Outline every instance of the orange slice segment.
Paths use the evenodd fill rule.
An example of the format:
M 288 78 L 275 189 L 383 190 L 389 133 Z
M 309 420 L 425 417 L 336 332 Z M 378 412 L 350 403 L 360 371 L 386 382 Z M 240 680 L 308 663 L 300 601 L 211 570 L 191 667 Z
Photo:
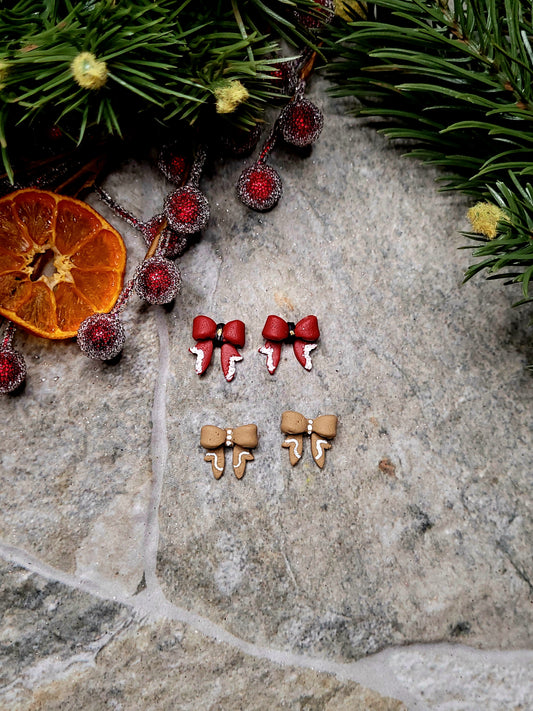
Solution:
M 126 258 L 126 249 L 120 234 L 90 206 L 76 199 L 31 188 L 14 192 L 0 199 L 0 314 L 36 335 L 52 339 L 74 338 L 82 321 L 93 313 L 109 311 L 114 305 L 122 289 Z

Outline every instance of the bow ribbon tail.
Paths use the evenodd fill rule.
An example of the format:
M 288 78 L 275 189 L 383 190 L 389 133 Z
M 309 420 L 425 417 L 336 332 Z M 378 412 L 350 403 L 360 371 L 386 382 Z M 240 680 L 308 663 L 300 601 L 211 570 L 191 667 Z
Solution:
M 233 344 L 224 343 L 221 348 L 221 365 L 224 376 L 227 382 L 231 382 L 235 376 L 236 372 L 235 363 L 244 359 L 243 358 Z
M 317 433 L 313 432 L 311 435 L 311 449 L 312 455 L 317 465 L 321 468 L 323 468 L 325 461 L 325 450 L 329 449 L 331 448 L 331 444 L 328 440 L 323 438 Z
M 254 461 L 254 456 L 248 449 L 237 444 L 235 444 L 233 448 L 233 466 L 235 475 L 239 480 L 244 476 L 247 461 Z
M 196 361 L 195 372 L 200 375 L 204 373 L 209 365 L 210 364 L 213 352 L 213 342 L 210 340 L 203 340 L 197 342 L 195 347 L 189 348 L 189 352 L 196 355 Z
M 225 458 L 224 451 L 224 447 L 223 445 L 209 452 L 204 456 L 204 461 L 211 461 L 212 471 L 215 479 L 220 479 L 224 471 Z
M 267 360 L 266 362 L 267 368 L 270 374 L 274 374 L 280 361 L 282 345 L 280 342 L 275 342 L 266 340 L 264 346 L 258 349 L 258 352 L 266 356 Z
M 290 434 L 285 440 L 282 445 L 283 448 L 289 448 L 289 458 L 291 466 L 295 466 L 302 457 L 303 439 L 303 434 Z
M 312 369 L 312 363 L 310 355 L 311 351 L 317 347 L 318 343 L 311 343 L 301 339 L 295 339 L 293 346 L 294 353 L 296 358 L 305 369 L 309 371 Z

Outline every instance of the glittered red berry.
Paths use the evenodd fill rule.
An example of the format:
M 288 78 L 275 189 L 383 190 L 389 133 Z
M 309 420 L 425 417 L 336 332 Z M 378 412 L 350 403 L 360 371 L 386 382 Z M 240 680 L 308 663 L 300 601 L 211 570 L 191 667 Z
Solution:
M 10 393 L 17 389 L 24 381 L 26 377 L 26 367 L 25 362 L 21 354 L 10 348 L 0 351 L 0 393 Z
M 125 341 L 125 333 L 121 322 L 117 315 L 110 313 L 96 313 L 85 319 L 80 326 L 77 335 L 77 341 L 80 348 L 84 354 L 93 359 L 110 360 L 114 358 L 122 351 Z
M 179 294 L 181 285 L 181 278 L 179 270 L 173 262 L 163 257 L 156 255 L 142 262 L 137 269 L 134 278 L 134 286 L 135 290 L 139 296 L 151 304 L 165 304 L 170 302 Z
M 300 11 L 294 11 L 298 22 L 305 27 L 312 30 L 321 28 L 323 26 L 331 22 L 335 14 L 335 9 L 334 0 L 313 0 L 317 6 L 316 10 L 312 13 Z
M 169 259 L 174 259 L 183 255 L 188 248 L 189 244 L 187 237 L 171 228 L 166 228 L 163 233 L 162 237 L 168 240 L 163 255 Z
M 294 61 L 285 61 L 276 65 L 272 72 L 272 79 L 276 86 L 283 92 L 290 94 L 292 94 L 296 86 L 298 79 L 298 74 L 297 70 L 298 64 Z
M 190 161 L 187 155 L 179 145 L 162 146 L 159 153 L 158 162 L 158 166 L 161 171 L 169 181 L 177 185 L 181 185 L 184 181 L 187 175 Z
M 190 186 L 185 186 L 174 191 L 167 196 L 164 205 L 164 213 L 168 220 L 170 227 L 178 232 L 190 234 L 197 232 L 205 228 L 209 219 L 209 206 L 207 200 L 201 191 L 194 187 Z
M 164 256 L 170 259 L 174 259 L 182 255 L 186 250 L 188 246 L 188 241 L 186 236 L 169 227 L 163 229 L 160 240 L 166 240 L 166 246 L 164 250 Z M 165 215 L 161 214 L 153 217 L 142 225 L 143 235 L 148 246 L 150 246 L 156 236 L 161 230 L 161 226 L 166 219 Z
M 276 205 L 282 194 L 282 183 L 280 177 L 276 171 L 268 165 L 260 164 L 256 164 L 243 171 L 238 181 L 237 190 L 240 200 L 247 206 L 258 211 L 265 211 L 270 209 Z
M 290 144 L 295 146 L 302 147 L 312 144 L 318 137 L 322 130 L 324 121 L 322 112 L 316 105 L 306 99 L 301 99 L 292 102 L 286 106 L 280 116 L 281 133 L 285 141 Z

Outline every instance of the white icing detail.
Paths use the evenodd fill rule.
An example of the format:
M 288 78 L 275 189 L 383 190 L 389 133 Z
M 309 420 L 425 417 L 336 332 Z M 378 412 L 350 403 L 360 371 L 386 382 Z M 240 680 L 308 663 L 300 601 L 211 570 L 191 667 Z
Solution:
M 310 436 L 312 434 L 313 420 L 311 419 L 308 420 L 307 432 Z
M 240 466 L 241 465 L 243 456 L 250 453 L 246 450 L 243 451 L 239 453 L 239 457 L 237 463 L 233 465 L 235 470 L 237 470 Z
M 298 445 L 299 443 L 297 439 L 291 438 L 289 438 L 285 440 L 284 444 L 287 444 L 293 442 L 295 445 L 293 451 L 293 452 L 297 459 L 301 459 L 301 453 L 298 452 Z
M 233 432 L 231 428 L 228 428 L 226 431 L 228 436 L 232 434 L 232 432 Z
M 234 376 L 236 371 L 235 362 L 237 362 L 243 360 L 243 356 L 232 356 L 229 360 L 229 364 L 228 371 L 226 377 L 226 379 L 229 383 L 233 378 Z
M 203 362 L 205 355 L 204 351 L 196 347 L 191 347 L 193 348 L 189 348 L 189 352 L 195 354 L 197 358 L 196 362 L 195 371 L 198 375 L 202 373 L 202 368 Z
M 323 450 L 321 446 L 323 444 L 328 444 L 328 441 L 323 439 L 317 439 L 316 442 L 317 453 L 316 458 L 317 461 L 320 460 L 323 454 Z
M 218 465 L 218 459 L 216 453 L 208 453 L 204 456 L 207 461 L 209 458 L 213 458 L 213 465 L 216 470 L 222 472 L 223 468 Z
M 310 356 L 311 351 L 315 349 L 318 344 L 311 343 L 305 345 L 304 348 L 303 353 L 305 360 L 304 368 L 307 370 L 312 370 L 312 362 Z
M 274 373 L 276 369 L 274 365 L 273 358 L 274 349 L 272 347 L 268 347 L 265 345 L 258 349 L 260 353 L 267 356 L 267 363 L 266 363 L 269 373 Z
M 231 445 L 233 444 L 231 440 L 226 440 L 226 443 L 225 443 L 227 447 L 233 446 Z

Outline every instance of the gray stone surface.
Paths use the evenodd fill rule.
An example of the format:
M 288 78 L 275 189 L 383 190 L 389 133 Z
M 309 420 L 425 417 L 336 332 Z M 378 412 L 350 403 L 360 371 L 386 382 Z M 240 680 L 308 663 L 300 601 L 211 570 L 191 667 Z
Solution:
M 321 83 L 313 91 L 326 110 L 325 131 L 308 158 L 278 148 L 271 159 L 285 185 L 280 206 L 264 216 L 249 212 L 235 200 L 234 185 L 246 161 L 215 162 L 201 185 L 211 203 L 212 219 L 201 241 L 182 258 L 183 293 L 171 312 L 147 308 L 134 299 L 124 314 L 128 338 L 122 360 L 113 367 L 84 359 L 74 343 L 51 343 L 18 334 L 15 346 L 26 353 L 30 373 L 24 395 L 2 399 L 0 470 L 0 556 L 28 570 L 5 568 L 0 581 L 4 613 L 0 630 L 4 659 L 0 706 L 9 709 L 199 708 L 390 709 L 437 709 L 441 711 L 525 709 L 533 675 L 527 652 L 508 652 L 488 674 L 473 649 L 435 646 L 395 647 L 420 642 L 452 642 L 484 648 L 531 648 L 533 576 L 530 479 L 532 378 L 525 365 L 533 360 L 527 309 L 509 310 L 516 293 L 482 280 L 459 286 L 470 255 L 462 250 L 466 203 L 460 197 L 436 193 L 432 171 L 404 160 L 369 127 L 344 115 L 344 106 L 327 101 Z M 216 352 L 207 374 L 197 378 L 190 348 L 192 319 L 201 312 L 221 322 L 240 317 L 247 324 L 247 340 L 234 382 L 224 382 Z M 318 316 L 322 337 L 308 374 L 285 346 L 277 374 L 270 376 L 258 351 L 264 319 L 270 312 L 295 321 L 312 312 Z M 201 425 L 235 426 L 256 422 L 261 438 L 242 482 L 229 472 L 215 482 L 198 443 Z M 299 466 L 291 469 L 279 429 L 281 411 L 294 408 L 309 417 L 330 412 L 339 416 L 339 429 L 322 471 L 311 460 L 308 440 Z M 146 218 L 158 210 L 170 186 L 149 165 L 130 163 L 107 180 L 107 189 L 136 214 Z M 122 230 L 129 250 L 128 274 L 144 251 L 139 235 L 110 218 Z M 184 695 L 176 706 L 176 685 Z
M 353 659 L 392 644 L 447 639 L 487 646 L 528 647 L 532 632 L 530 539 L 533 528 L 528 490 L 531 467 L 531 374 L 525 369 L 528 344 L 525 313 L 509 312 L 510 294 L 482 281 L 459 287 L 468 256 L 456 248 L 465 242 L 456 232 L 465 226 L 465 204 L 460 198 L 436 193 L 429 174 L 398 155 L 359 123 L 329 113 L 323 136 L 306 161 L 278 151 L 271 161 L 283 177 L 285 192 L 279 207 L 267 216 L 251 213 L 234 201 L 232 188 L 242 166 L 237 162 L 221 167 L 205 188 L 214 198 L 213 218 L 204 240 L 183 259 L 184 293 L 179 306 L 170 316 L 170 376 L 168 394 L 169 468 L 160 510 L 161 540 L 158 571 L 170 599 L 225 624 L 237 635 L 295 650 Z M 194 357 L 187 354 L 192 317 L 201 312 L 220 322 L 239 317 L 248 325 L 246 346 L 233 383 L 225 383 L 217 361 L 201 379 L 194 374 Z M 317 314 L 323 338 L 314 355 L 314 369 L 306 374 L 286 346 L 276 375 L 269 376 L 258 350 L 264 320 L 272 312 L 294 321 L 312 312 Z M 256 421 L 261 441 L 244 480 L 237 482 L 229 472 L 216 482 L 197 442 L 203 423 L 229 427 Z M 312 463 L 306 441 L 303 460 L 291 470 L 279 430 L 280 414 L 292 408 L 310 417 L 330 412 L 339 415 L 339 430 L 322 472 Z
M 63 711 L 80 708 L 89 711 L 113 708 L 143 711 L 147 709 L 178 709 L 185 711 L 200 709 L 226 710 L 253 709 L 264 711 L 277 708 L 305 711 L 401 711 L 406 708 L 401 702 L 380 695 L 355 683 L 335 680 L 331 675 L 292 668 L 282 668 L 265 660 L 253 659 L 226 645 L 208 642 L 184 624 L 165 622 L 140 623 L 124 605 L 99 599 L 13 566 L 4 566 L 1 571 L 0 602 L 2 633 L 0 640 L 0 707 L 26 711 Z

